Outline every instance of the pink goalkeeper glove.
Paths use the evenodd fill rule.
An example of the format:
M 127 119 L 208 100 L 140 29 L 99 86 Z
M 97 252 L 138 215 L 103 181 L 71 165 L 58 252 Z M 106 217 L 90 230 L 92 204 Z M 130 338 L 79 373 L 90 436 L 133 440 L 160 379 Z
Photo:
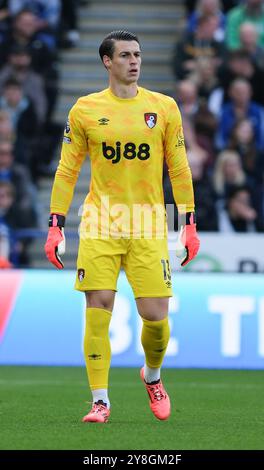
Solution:
M 200 245 L 200 241 L 197 234 L 196 229 L 195 216 L 194 212 L 189 212 L 183 215 L 186 220 L 181 224 L 180 222 L 180 229 L 178 239 L 176 243 L 176 256 L 181 258 L 181 266 L 185 266 L 187 264 L 197 255 Z M 183 216 L 180 217 L 182 220 Z
M 45 249 L 46 255 L 48 259 L 53 265 L 59 269 L 63 269 L 64 265 L 60 257 L 62 255 L 65 253 L 66 241 L 65 243 L 64 230 L 65 218 L 63 215 L 55 214 L 51 214 L 49 221 L 49 228 L 47 240 L 45 245 Z
M 13 267 L 13 266 L 9 261 L 7 258 L 0 256 L 0 269 L 9 269 Z

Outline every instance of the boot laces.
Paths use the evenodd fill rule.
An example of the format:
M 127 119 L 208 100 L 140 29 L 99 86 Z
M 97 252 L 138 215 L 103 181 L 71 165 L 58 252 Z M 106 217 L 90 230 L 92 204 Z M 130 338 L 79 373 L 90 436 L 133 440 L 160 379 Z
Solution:
M 100 401 L 94 403 L 92 408 L 92 412 L 95 413 L 105 412 L 106 408 L 107 408 L 105 403 L 102 400 L 98 400 Z
M 150 386 L 150 390 L 153 395 L 154 400 L 158 401 L 162 400 L 165 396 L 165 394 L 163 392 L 163 388 L 161 383 L 153 386 Z

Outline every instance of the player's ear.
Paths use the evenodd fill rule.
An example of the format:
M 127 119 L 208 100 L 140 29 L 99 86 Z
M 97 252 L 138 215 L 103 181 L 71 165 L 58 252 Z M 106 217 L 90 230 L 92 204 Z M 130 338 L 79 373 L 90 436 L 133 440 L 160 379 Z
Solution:
M 104 66 L 108 69 L 111 63 L 111 60 L 109 56 L 105 55 L 103 57 L 103 62 Z

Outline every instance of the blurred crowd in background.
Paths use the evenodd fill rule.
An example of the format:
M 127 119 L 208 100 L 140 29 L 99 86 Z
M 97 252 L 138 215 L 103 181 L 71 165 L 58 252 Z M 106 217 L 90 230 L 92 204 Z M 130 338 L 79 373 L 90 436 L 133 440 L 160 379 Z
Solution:
M 175 98 L 181 111 L 189 162 L 193 175 L 198 231 L 235 232 L 263 232 L 264 228 L 263 196 L 264 142 L 264 0 L 223 1 L 217 0 L 186 0 L 186 22 L 184 36 L 175 46 L 172 62 L 176 85 Z M 173 203 L 172 192 L 166 170 L 164 176 L 165 203 Z
M 198 226 L 198 231 L 235 232 L 264 232 L 264 193 L 263 189 L 264 149 L 264 0 L 225 0 L 185 0 L 186 18 L 184 34 L 175 46 L 172 63 L 175 80 L 175 98 L 181 110 L 188 157 L 193 176 Z M 12 235 L 15 229 L 40 227 L 37 201 L 38 181 L 40 177 L 55 174 L 52 166 L 61 138 L 62 126 L 53 120 L 59 85 L 59 61 L 61 49 L 75 47 L 79 42 L 78 21 L 78 8 L 82 0 L 0 0 L 0 267 L 29 265 L 28 251 L 29 237 L 12 243 Z M 164 192 L 166 204 L 174 203 L 168 173 L 164 168 Z M 5 241 L 15 249 L 6 257 Z
M 41 176 L 54 176 L 54 162 L 64 126 L 54 121 L 53 117 L 59 90 L 59 73 L 60 53 L 62 49 L 75 47 L 79 42 L 78 21 L 78 8 L 82 0 L 0 0 L 0 267 L 29 265 L 28 246 L 32 240 L 28 237 L 19 239 L 14 238 L 17 229 L 36 228 L 40 226 L 40 212 L 37 201 L 38 182 Z

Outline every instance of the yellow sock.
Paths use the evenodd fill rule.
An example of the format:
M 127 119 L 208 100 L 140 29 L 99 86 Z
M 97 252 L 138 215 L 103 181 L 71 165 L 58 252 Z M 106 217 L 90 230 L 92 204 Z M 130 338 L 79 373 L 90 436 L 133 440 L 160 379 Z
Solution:
M 169 325 L 168 321 L 168 317 L 157 321 L 150 321 L 143 318 L 143 326 L 142 330 L 141 339 L 142 345 L 145 353 L 146 365 L 151 368 L 160 368 L 162 364 L 163 360 L 167 347 L 170 335 Z
M 107 310 L 99 308 L 86 308 L 86 323 L 84 341 L 84 352 L 88 379 L 91 390 L 100 389 L 108 389 L 108 379 L 111 357 L 111 351 L 109 335 L 109 326 L 111 318 L 111 312 Z

